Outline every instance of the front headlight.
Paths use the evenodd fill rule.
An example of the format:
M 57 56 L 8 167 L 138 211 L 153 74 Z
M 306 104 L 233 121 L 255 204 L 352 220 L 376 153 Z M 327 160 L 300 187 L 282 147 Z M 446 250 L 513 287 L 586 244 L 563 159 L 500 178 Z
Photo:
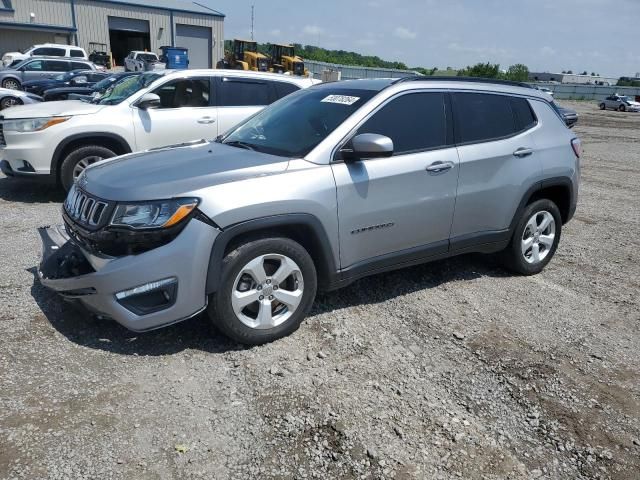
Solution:
M 41 118 L 23 119 L 3 121 L 3 128 L 5 132 L 15 132 L 22 133 L 40 131 L 68 120 L 72 117 L 49 117 L 47 118 Z
M 182 198 L 150 202 L 126 204 L 119 204 L 115 210 L 110 225 L 118 227 L 125 227 L 133 229 L 145 229 L 168 228 L 178 224 L 188 216 L 197 207 L 199 200 L 195 198 Z

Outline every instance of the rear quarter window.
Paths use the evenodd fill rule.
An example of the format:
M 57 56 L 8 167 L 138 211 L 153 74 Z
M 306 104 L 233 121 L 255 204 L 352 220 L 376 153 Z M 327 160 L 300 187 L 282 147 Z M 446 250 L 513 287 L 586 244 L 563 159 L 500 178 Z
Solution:
M 515 117 L 517 131 L 524 131 L 531 128 L 537 124 L 537 120 L 528 100 L 524 98 L 516 97 L 511 97 L 511 104 Z
M 84 70 L 91 69 L 89 64 L 84 63 L 80 62 L 71 62 L 72 70 Z
M 71 49 L 73 50 L 70 50 L 70 55 L 71 57 L 82 58 L 84 57 L 84 55 L 83 51 L 75 49 Z

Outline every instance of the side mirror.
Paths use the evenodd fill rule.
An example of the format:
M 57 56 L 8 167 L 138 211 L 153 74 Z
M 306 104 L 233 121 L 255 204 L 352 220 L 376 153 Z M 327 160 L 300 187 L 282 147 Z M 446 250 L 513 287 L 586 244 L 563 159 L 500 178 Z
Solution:
M 346 160 L 352 160 L 391 157 L 393 155 L 394 149 L 393 141 L 388 137 L 378 134 L 367 133 L 356 135 L 351 141 L 351 148 L 345 148 L 341 149 L 342 156 Z
M 161 103 L 160 98 L 157 94 L 151 93 L 150 92 L 143 95 L 138 101 L 136 106 L 142 110 L 146 110 L 152 108 L 156 108 L 160 107 Z

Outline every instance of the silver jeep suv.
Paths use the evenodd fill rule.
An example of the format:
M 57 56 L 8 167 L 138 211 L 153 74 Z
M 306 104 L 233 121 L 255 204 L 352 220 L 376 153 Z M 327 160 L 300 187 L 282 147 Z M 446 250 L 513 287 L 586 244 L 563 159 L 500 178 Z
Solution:
M 100 316 L 112 318 L 131 330 L 146 331 L 186 319 L 206 310 L 215 326 L 232 339 L 247 344 L 261 344 L 294 332 L 309 311 L 317 290 L 337 289 L 365 276 L 469 252 L 500 253 L 509 269 L 524 275 L 539 273 L 555 254 L 563 226 L 574 214 L 578 194 L 580 143 L 542 93 L 520 84 L 436 78 L 432 79 L 358 80 L 318 85 L 285 97 L 212 142 L 200 142 L 114 158 L 88 167 L 68 194 L 63 209 L 64 226 L 41 229 L 44 256 L 38 273 L 43 284 L 66 297 L 75 298 Z

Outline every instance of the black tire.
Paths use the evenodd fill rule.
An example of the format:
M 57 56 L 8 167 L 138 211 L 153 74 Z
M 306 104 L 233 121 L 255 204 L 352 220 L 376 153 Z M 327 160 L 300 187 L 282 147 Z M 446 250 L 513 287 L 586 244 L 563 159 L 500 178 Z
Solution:
M 7 78 L 2 82 L 2 86 L 3 88 L 12 89 L 19 89 L 21 88 L 21 84 L 19 80 L 12 78 Z
M 517 224 L 510 242 L 506 249 L 502 253 L 502 258 L 504 266 L 513 272 L 525 275 L 533 275 L 541 272 L 553 257 L 556 251 L 561 237 L 562 223 L 560 212 L 555 203 L 547 199 L 542 199 L 529 204 L 523 211 Z M 521 247 L 521 243 L 527 227 L 527 223 L 536 213 L 549 212 L 553 217 L 555 224 L 555 237 L 551 247 L 546 255 L 540 262 L 534 263 L 528 263 L 523 254 Z
M 62 163 L 60 171 L 60 179 L 62 187 L 65 191 L 69 191 L 75 180 L 74 175 L 74 171 L 77 165 L 84 160 L 90 161 L 90 163 L 94 163 L 100 159 L 105 159 L 115 157 L 116 153 L 105 147 L 97 145 L 91 145 L 79 147 L 69 153 Z M 94 161 L 86 160 L 90 158 L 95 157 Z
M 308 252 L 298 243 L 290 239 L 278 237 L 251 239 L 228 253 L 223 260 L 222 264 L 220 285 L 217 292 L 211 294 L 207 313 L 214 327 L 226 336 L 239 343 L 249 345 L 261 345 L 286 336 L 297 330 L 309 311 L 313 303 L 317 289 L 317 279 L 315 265 Z M 249 262 L 261 256 L 271 254 L 284 255 L 294 261 L 299 267 L 304 285 L 301 301 L 290 317 L 278 326 L 268 329 L 262 329 L 252 328 L 244 324 L 236 315 L 233 309 L 231 299 L 235 281 L 242 270 Z
M 599 107 L 601 110 L 605 110 L 606 109 L 606 105 L 604 102 L 600 104 Z
M 618 110 L 621 112 L 625 112 L 626 110 L 626 106 L 623 104 L 619 106 Z
M 0 110 L 11 107 L 12 106 L 18 105 L 22 105 L 23 104 L 22 100 L 16 97 L 4 97 L 0 102 Z

